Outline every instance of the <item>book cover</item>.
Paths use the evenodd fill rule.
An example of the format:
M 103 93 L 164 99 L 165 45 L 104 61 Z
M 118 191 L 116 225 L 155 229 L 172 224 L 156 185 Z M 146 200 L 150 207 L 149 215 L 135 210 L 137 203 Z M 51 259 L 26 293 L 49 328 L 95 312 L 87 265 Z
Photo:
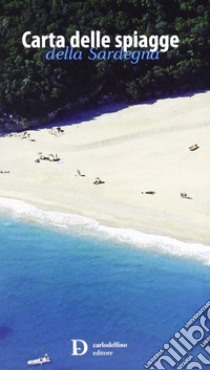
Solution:
M 45 367 L 52 370 L 208 369 L 210 364 L 210 302 L 209 298 L 210 232 L 209 158 L 210 116 L 210 57 L 210 4 L 208 0 L 165 1 L 143 0 L 90 0 L 86 1 L 42 0 L 1 0 L 0 5 L 0 204 L 0 370 L 12 370 Z

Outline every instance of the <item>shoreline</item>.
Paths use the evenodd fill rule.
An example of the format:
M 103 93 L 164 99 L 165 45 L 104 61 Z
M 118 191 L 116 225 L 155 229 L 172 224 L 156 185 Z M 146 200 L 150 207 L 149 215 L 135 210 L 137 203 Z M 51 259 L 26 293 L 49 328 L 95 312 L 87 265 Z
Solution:
M 32 205 L 28 204 L 23 201 L 14 199 L 0 198 L 1 216 L 10 217 L 25 222 L 32 222 L 38 225 L 52 227 L 60 231 L 66 231 L 73 235 L 92 238 L 96 237 L 98 240 L 112 242 L 129 247 L 133 247 L 141 251 L 166 255 L 170 257 L 180 258 L 199 262 L 205 265 L 210 265 L 210 246 L 198 243 L 189 243 L 165 236 L 144 233 L 137 230 L 120 228 L 102 225 L 96 220 L 78 215 L 52 211 L 44 211 Z
M 151 104 L 132 105 L 119 110 L 98 115 L 96 109 L 96 115 L 72 125 L 69 119 L 56 123 L 62 127 L 62 131 L 56 131 L 57 126 L 28 131 L 27 135 L 17 134 L 0 137 L 1 145 L 0 168 L 0 197 L 21 200 L 36 207 L 41 210 L 81 216 L 92 220 L 105 227 L 130 230 L 146 234 L 159 235 L 189 243 L 210 244 L 210 196 L 209 192 L 210 172 L 208 160 L 210 153 L 208 138 L 210 134 L 209 122 L 210 112 L 209 102 L 210 90 L 189 96 L 161 99 Z M 188 147 L 193 144 L 198 144 L 199 149 L 191 152 Z M 95 177 L 100 177 L 104 183 L 94 186 Z M 189 199 L 183 199 L 179 193 L 189 194 Z M 59 161 L 49 160 L 57 158 L 59 156 Z M 45 155 L 48 160 L 41 160 Z M 146 194 L 149 190 L 153 194 Z

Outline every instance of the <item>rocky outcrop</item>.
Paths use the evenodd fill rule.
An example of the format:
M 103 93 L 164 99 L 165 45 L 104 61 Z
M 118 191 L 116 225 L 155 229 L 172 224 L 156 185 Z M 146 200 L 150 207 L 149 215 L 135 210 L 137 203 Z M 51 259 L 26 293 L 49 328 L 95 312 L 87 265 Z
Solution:
M 57 112 L 53 112 L 49 114 L 49 117 L 38 118 L 34 119 L 22 118 L 19 116 L 11 114 L 5 113 L 0 112 L 0 134 L 2 135 L 13 132 L 19 132 L 24 131 L 28 129 L 35 129 L 39 127 L 45 123 L 49 122 L 56 116 Z
M 0 115 L 0 133 L 2 134 L 6 132 L 19 131 L 21 131 L 21 121 L 20 117 L 11 114 L 3 113 L 1 110 Z
M 0 134 L 2 135 L 13 132 L 19 132 L 24 131 L 30 129 L 36 129 L 53 121 L 60 112 L 65 111 L 70 111 L 78 108 L 83 108 L 88 107 L 94 105 L 101 105 L 113 102 L 115 99 L 111 93 L 106 95 L 101 93 L 103 89 L 103 85 L 100 85 L 93 93 L 86 96 L 80 97 L 77 102 L 67 104 L 64 106 L 60 107 L 55 110 L 50 112 L 45 116 L 37 118 L 22 118 L 18 115 L 12 114 L 7 113 L 0 109 Z

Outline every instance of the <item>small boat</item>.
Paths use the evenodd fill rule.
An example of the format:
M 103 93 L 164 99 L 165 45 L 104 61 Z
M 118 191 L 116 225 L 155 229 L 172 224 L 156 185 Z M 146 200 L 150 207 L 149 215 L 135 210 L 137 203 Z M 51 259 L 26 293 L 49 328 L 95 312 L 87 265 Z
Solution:
M 49 358 L 48 354 L 43 355 L 45 356 L 36 359 L 28 360 L 27 363 L 29 365 L 44 365 L 42 364 L 50 363 L 51 361 L 50 356 Z

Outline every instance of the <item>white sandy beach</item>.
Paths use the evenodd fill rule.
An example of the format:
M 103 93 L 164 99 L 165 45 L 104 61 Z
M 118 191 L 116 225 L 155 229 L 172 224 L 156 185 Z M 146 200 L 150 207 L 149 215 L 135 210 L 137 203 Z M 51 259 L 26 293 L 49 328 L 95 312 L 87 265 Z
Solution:
M 31 131 L 29 140 L 13 136 L 0 137 L 0 171 L 10 171 L 10 173 L 0 173 L 0 197 L 21 200 L 40 209 L 75 214 L 95 219 L 103 225 L 137 230 L 142 232 L 166 236 L 185 241 L 210 244 L 210 193 L 209 189 L 210 179 L 210 91 L 187 97 L 160 100 L 152 104 L 135 105 L 113 113 L 103 114 L 90 121 L 64 127 L 64 134 L 57 136 L 50 133 L 50 129 Z M 56 154 L 61 158 L 61 162 L 41 161 L 35 164 L 39 151 L 46 155 L 51 153 Z M 94 185 L 93 181 L 98 175 L 106 184 Z M 199 144 L 199 149 L 192 152 L 187 148 L 194 143 Z M 180 198 L 180 192 L 187 192 L 193 199 Z M 75 176 L 78 168 L 86 177 Z M 154 195 L 141 194 L 147 191 L 155 191 Z

